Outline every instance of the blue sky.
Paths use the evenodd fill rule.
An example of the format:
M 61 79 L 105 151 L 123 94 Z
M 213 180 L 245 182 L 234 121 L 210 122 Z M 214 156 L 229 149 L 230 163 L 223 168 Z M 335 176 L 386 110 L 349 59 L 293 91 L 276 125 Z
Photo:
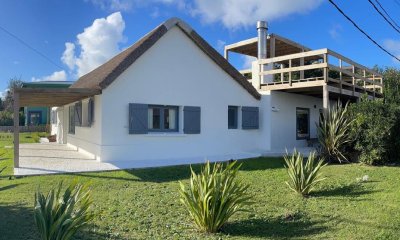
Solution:
M 251 0 L 125 0 L 73 0 L 69 1 L 55 0 L 2 0 L 0 4 L 0 26 L 14 34 L 51 60 L 51 63 L 0 29 L 0 91 L 5 90 L 9 78 L 18 77 L 25 81 L 52 80 L 75 80 L 81 75 L 102 63 L 121 50 L 132 44 L 145 34 L 163 21 L 175 15 L 188 23 L 215 48 L 222 53 L 223 45 L 232 43 L 256 36 L 255 22 L 260 19 L 269 21 L 269 32 L 276 33 L 296 41 L 313 49 L 330 48 L 366 66 L 400 66 L 396 61 L 374 45 L 359 32 L 325 0 Z M 400 34 L 390 27 L 375 11 L 367 0 L 361 1 L 336 0 L 337 4 L 376 40 L 394 54 L 400 56 Z M 400 24 L 400 0 L 379 0 L 396 22 Z M 247 60 L 237 55 L 232 61 L 236 67 L 242 68 Z

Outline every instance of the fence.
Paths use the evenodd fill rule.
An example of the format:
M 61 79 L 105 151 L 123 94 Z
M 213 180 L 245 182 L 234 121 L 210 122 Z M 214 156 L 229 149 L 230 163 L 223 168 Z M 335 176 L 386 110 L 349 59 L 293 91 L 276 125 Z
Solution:
M 19 131 L 22 132 L 49 132 L 50 126 L 48 125 L 39 125 L 37 126 L 19 126 Z M 12 126 L 0 126 L 0 132 L 12 132 L 14 131 L 14 127 Z

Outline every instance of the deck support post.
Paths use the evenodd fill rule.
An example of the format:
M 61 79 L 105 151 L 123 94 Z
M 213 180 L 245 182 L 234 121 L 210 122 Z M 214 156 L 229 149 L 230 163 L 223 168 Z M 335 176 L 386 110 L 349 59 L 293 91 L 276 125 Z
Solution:
M 14 98 L 13 107 L 13 119 L 14 127 L 13 131 L 14 135 L 14 168 L 18 168 L 19 166 L 19 93 L 18 93 L 14 91 L 13 98 Z
M 327 67 L 326 66 L 323 70 L 323 76 L 326 84 L 328 81 L 328 75 L 329 71 Z M 323 61 L 324 63 L 328 63 L 328 55 L 325 53 L 323 56 Z
M 329 104 L 329 94 L 328 85 L 326 84 L 324 85 L 323 86 L 323 108 L 324 114 L 326 114 L 328 110 Z
M 301 72 L 300 70 L 300 79 L 304 79 L 305 78 L 304 71 L 303 69 Z M 305 64 L 304 59 L 304 58 L 300 58 L 300 66 L 304 66 L 304 62 Z M 304 52 L 304 48 L 302 48 L 302 52 Z
M 375 82 L 375 74 L 372 75 L 373 80 L 372 78 L 373 84 L 373 98 L 375 101 L 375 93 L 376 89 L 375 85 L 376 87 Z
M 352 79 L 352 83 L 353 87 L 352 85 L 353 93 L 353 97 L 355 94 L 355 83 L 356 85 L 355 76 L 355 67 L 356 66 L 352 65 L 352 72 L 353 74 Z
M 224 49 L 224 57 L 228 62 L 229 60 L 229 52 L 225 47 Z
M 289 73 L 288 71 L 289 77 L 289 85 L 292 86 L 292 72 L 290 70 L 292 67 L 292 59 L 289 59 Z
M 340 94 L 342 94 L 343 90 L 342 92 L 343 88 L 343 76 L 342 71 L 339 72 L 340 89 Z M 343 66 L 342 60 L 340 58 L 339 61 L 339 66 L 340 70 L 342 70 Z

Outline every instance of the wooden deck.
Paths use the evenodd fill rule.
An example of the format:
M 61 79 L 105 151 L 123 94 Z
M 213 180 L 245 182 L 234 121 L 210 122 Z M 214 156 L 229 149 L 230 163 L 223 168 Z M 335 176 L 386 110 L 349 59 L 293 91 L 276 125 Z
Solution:
M 335 52 L 328 49 L 317 50 L 258 60 L 258 76 L 252 76 L 251 81 L 258 80 L 260 83 L 260 90 L 268 91 L 269 90 L 276 90 L 301 93 L 302 91 L 310 95 L 322 95 L 321 86 L 330 86 L 325 89 L 333 93 L 355 97 L 359 97 L 363 94 L 367 94 L 370 98 L 383 97 L 383 80 L 382 75 L 343 56 Z M 262 70 L 266 68 L 270 70 Z

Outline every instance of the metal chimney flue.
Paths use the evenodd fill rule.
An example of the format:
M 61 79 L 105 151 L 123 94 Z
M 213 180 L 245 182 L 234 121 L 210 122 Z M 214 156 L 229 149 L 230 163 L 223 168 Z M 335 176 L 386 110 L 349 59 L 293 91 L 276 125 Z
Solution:
M 267 57 L 267 32 L 268 28 L 267 23 L 266 21 L 259 21 L 257 22 L 258 40 L 258 59 L 266 59 Z

